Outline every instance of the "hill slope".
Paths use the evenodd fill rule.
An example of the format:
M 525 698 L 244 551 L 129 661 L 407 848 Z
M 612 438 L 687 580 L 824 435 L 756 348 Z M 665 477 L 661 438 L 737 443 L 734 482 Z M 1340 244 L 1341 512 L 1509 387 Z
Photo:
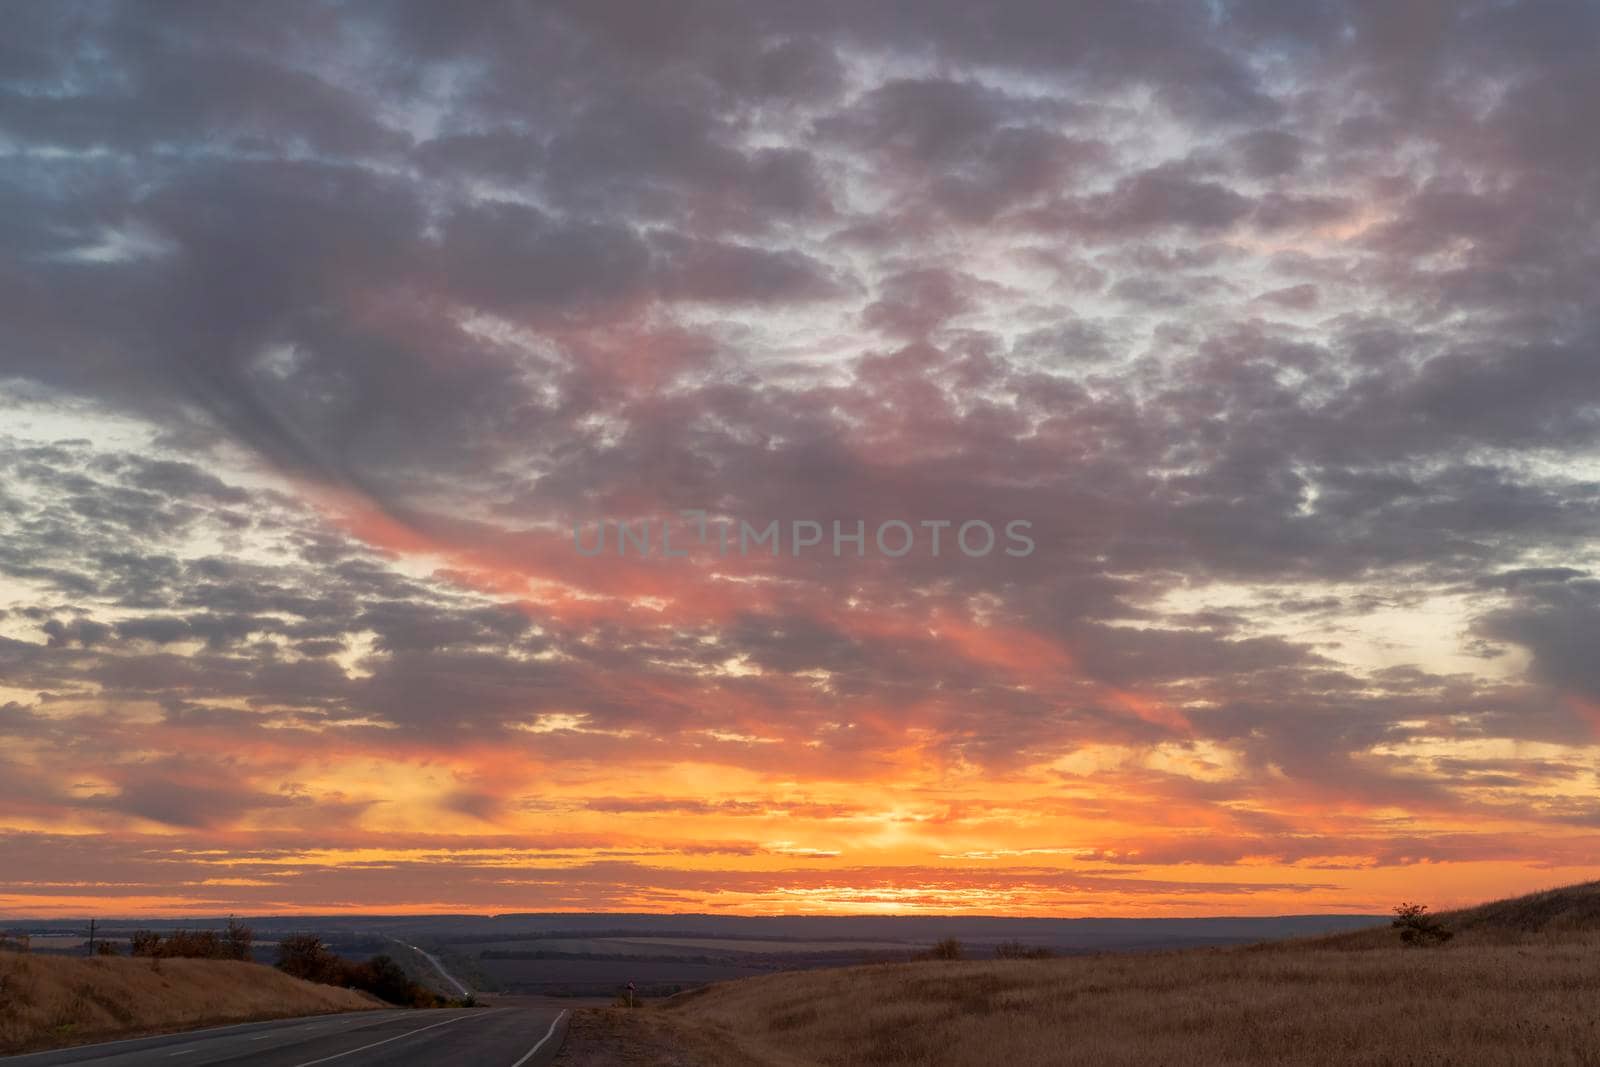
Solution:
M 1480 931 L 1503 931 L 1515 933 L 1563 933 L 1573 931 L 1600 931 L 1600 881 L 1559 888 L 1485 904 L 1444 914 L 1446 925 L 1459 932 Z
M 351 990 L 301 981 L 266 966 L 244 962 L 190 959 L 161 959 L 158 971 L 150 960 L 119 957 L 72 958 L 0 952 L 0 1054 L 139 1034 L 255 1020 L 365 1009 L 381 1006 L 376 1000 Z
M 1600 882 L 1589 882 L 1486 903 L 1468 908 L 1438 913 L 1437 918 L 1455 935 L 1452 944 L 1505 944 L 1559 940 L 1585 933 L 1600 934 Z M 1288 943 L 1297 946 L 1359 949 L 1389 947 L 1396 937 L 1392 929 L 1387 924 Z
M 692 1062 L 706 1067 L 901 1064 L 935 1067 L 1184 1064 L 1188 1067 L 1228 1064 L 1323 1065 L 1600 1064 L 1600 1028 L 1593 1024 L 1593 1005 L 1600 1000 L 1600 924 L 1595 921 L 1600 886 L 1590 884 L 1489 904 L 1442 917 L 1463 934 L 1441 948 L 1406 948 L 1388 926 L 1328 937 L 1237 948 L 1031 960 L 935 961 L 783 974 L 724 983 L 643 1011 L 617 1009 L 579 1014 L 561 1064 L 578 1067 L 624 1060 L 582 1057 L 586 1039 L 652 1050 L 626 1062 Z

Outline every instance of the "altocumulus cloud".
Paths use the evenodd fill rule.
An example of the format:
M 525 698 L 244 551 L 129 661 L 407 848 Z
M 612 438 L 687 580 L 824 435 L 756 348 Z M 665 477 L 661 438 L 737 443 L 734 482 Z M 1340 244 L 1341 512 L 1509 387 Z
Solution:
M 21 869 L 0 911 L 384 906 L 959 909 L 1353 910 L 1385 903 L 1383 870 L 1427 861 L 1460 899 L 1593 870 L 1600 701 L 1595 533 L 1600 501 L 1599 135 L 1600 11 L 1593 4 L 1018 3 L 31 5 L 9 12 L 0 72 L 0 828 Z M 677 561 L 573 553 L 574 524 L 677 516 L 684 508 L 755 520 L 882 523 L 925 516 L 1031 522 L 1029 555 L 751 554 Z

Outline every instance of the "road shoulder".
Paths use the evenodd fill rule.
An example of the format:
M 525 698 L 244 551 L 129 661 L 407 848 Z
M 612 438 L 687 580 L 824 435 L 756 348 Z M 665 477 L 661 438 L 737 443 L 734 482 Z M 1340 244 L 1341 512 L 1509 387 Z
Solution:
M 728 1052 L 687 1033 L 672 1020 L 656 1010 L 649 1007 L 630 1010 L 625 1008 L 586 1008 L 573 1011 L 562 1050 L 552 1067 L 737 1067 L 751 1067 L 748 1058 L 729 1058 Z

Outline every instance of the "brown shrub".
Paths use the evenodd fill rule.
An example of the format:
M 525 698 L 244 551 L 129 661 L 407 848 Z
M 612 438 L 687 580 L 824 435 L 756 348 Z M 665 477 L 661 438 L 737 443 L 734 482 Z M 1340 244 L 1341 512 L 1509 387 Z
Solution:
M 1053 958 L 1054 954 L 1049 948 L 1028 946 L 1019 941 L 1014 940 L 1001 943 L 997 945 L 995 954 L 997 959 L 1044 959 Z
M 1394 909 L 1395 916 L 1390 925 L 1399 930 L 1402 943 L 1408 946 L 1419 947 L 1441 944 L 1451 939 L 1453 933 L 1444 927 L 1438 918 L 1427 914 L 1427 905 L 1415 903 L 1403 903 Z
M 130 936 L 130 954 L 138 957 L 206 959 L 248 958 L 232 956 L 232 949 L 215 930 L 174 930 L 165 935 L 142 929 Z
M 277 967 L 291 976 L 313 982 L 362 990 L 392 1004 L 408 1007 L 427 1008 L 444 1006 L 444 999 L 408 977 L 400 965 L 387 955 L 377 955 L 364 962 L 345 960 L 329 950 L 318 936 L 300 933 L 279 940 Z
M 277 948 L 276 968 L 291 976 L 303 980 L 326 984 L 336 984 L 341 976 L 340 959 L 324 945 L 320 937 L 310 934 L 295 934 L 280 938 Z

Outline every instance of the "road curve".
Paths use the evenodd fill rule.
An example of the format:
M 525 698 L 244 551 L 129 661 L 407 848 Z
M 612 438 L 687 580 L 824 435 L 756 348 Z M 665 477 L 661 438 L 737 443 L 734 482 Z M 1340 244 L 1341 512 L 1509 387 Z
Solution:
M 433 1067 L 440 1064 L 472 1063 L 473 1067 L 544 1067 L 554 1059 L 564 1038 L 569 1012 L 561 1006 L 536 998 L 504 998 L 486 1009 L 384 1010 L 251 1023 L 0 1058 L 3 1067 L 56 1067 L 79 1064 L 100 1067 L 199 1067 L 215 1064 L 247 1064 L 251 1067 L 354 1067 Z

